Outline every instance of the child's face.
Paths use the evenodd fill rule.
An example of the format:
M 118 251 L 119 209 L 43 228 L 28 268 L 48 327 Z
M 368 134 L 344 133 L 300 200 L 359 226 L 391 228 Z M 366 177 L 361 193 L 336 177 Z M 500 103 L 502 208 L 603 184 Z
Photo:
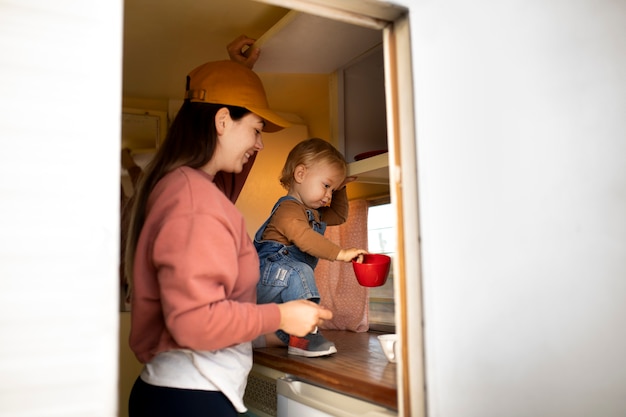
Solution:
M 303 204 L 309 208 L 316 209 L 326 206 L 331 203 L 332 194 L 342 183 L 345 177 L 345 173 L 335 165 L 330 164 L 326 162 L 318 162 L 307 167 L 299 166 L 294 175 L 295 179 L 293 189 Z

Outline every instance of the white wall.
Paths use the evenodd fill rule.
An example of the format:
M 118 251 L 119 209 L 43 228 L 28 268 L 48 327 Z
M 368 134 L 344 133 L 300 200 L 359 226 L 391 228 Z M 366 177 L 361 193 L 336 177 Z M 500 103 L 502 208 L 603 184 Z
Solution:
M 622 416 L 626 414 L 626 338 L 623 325 L 626 314 L 626 163 L 626 4 L 621 0 L 432 1 L 398 0 L 411 9 L 415 89 L 426 330 L 428 400 L 429 416 Z M 117 341 L 117 203 L 119 196 L 119 119 L 121 80 L 121 1 L 71 1 L 24 0 L 0 3 L 0 335 L 0 416 L 112 416 L 116 415 Z
M 75 1 L 21 0 L 0 3 L 0 340 L 0 416 L 110 417 L 117 415 L 117 390 L 118 284 L 117 280 L 120 184 L 119 140 L 121 97 L 121 42 L 122 2 L 109 0 Z
M 410 11 L 416 103 L 417 143 L 424 290 L 428 409 L 429 417 L 596 416 L 626 416 L 626 2 L 617 0 L 431 1 L 405 2 Z

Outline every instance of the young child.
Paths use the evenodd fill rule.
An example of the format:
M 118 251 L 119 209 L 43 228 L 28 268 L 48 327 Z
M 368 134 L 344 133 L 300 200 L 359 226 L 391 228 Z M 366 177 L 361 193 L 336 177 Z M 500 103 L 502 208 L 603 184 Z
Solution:
M 367 250 L 355 248 L 341 248 L 323 236 L 326 226 L 344 224 L 348 215 L 348 203 L 345 185 L 356 178 L 346 178 L 347 164 L 343 155 L 328 142 L 318 138 L 312 138 L 297 144 L 288 155 L 280 179 L 281 185 L 289 192 L 277 201 L 269 217 L 256 233 L 254 242 L 260 259 L 261 276 L 257 288 L 257 300 L 259 304 L 285 302 L 298 299 L 307 299 L 319 304 L 320 296 L 315 282 L 314 271 L 318 258 L 348 262 L 356 258 L 360 261 Z M 279 330 L 276 335 L 288 348 L 288 354 L 310 357 L 330 355 L 337 351 L 335 345 L 323 337 L 316 329 L 305 337 L 296 337 Z

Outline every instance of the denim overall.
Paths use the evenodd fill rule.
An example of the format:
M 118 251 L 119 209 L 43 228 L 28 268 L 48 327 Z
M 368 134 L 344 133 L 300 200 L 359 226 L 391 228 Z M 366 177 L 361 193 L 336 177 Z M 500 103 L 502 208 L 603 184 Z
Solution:
M 261 240 L 266 227 L 275 211 L 283 201 L 290 200 L 298 201 L 293 196 L 283 196 L 277 202 L 268 218 L 255 234 L 254 244 L 258 253 L 260 264 L 260 280 L 257 286 L 257 304 L 280 303 L 301 299 L 307 299 L 319 304 L 320 298 L 314 276 L 314 270 L 319 259 L 302 251 L 296 245 L 286 245 L 273 241 L 265 241 Z M 308 220 L 313 230 L 323 235 L 326 228 L 326 222 L 315 222 L 313 210 L 307 209 Z M 275 333 L 284 342 L 288 344 L 289 336 L 280 330 Z

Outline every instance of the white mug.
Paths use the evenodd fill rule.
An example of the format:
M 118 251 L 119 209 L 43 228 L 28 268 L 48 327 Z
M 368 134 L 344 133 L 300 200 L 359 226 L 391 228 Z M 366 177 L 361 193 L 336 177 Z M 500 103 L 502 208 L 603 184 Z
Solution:
M 396 362 L 396 358 L 398 354 L 398 334 L 385 334 L 383 335 L 379 335 L 378 339 L 381 345 L 383 351 L 389 362 L 394 363 Z

